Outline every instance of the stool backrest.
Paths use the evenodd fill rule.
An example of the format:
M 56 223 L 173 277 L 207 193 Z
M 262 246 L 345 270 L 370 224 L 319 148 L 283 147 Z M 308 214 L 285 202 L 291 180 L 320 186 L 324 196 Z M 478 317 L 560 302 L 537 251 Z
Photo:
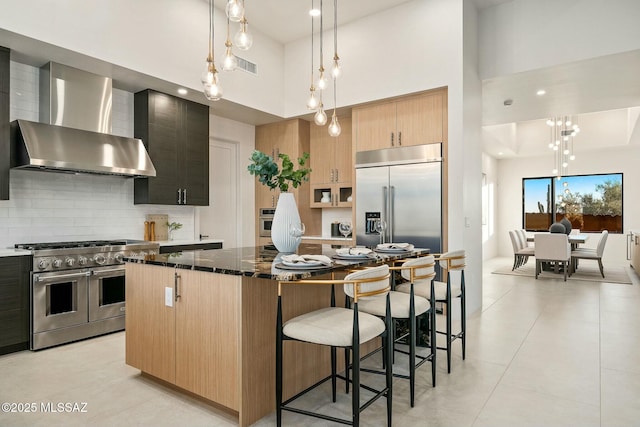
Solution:
M 402 264 L 401 276 L 406 280 L 411 281 L 412 279 L 412 270 L 413 272 L 413 280 L 426 279 L 430 279 L 435 277 L 435 259 L 433 255 L 410 259 Z
M 439 258 L 439 264 L 442 269 L 446 271 L 459 270 L 465 269 L 466 261 L 466 257 L 465 250 L 454 250 L 456 251 L 451 251 L 441 254 Z
M 344 290 L 345 294 L 357 301 L 357 298 L 375 295 L 386 294 L 390 290 L 389 273 L 389 266 L 385 264 L 356 271 L 347 275 L 343 280 L 350 283 L 344 283 Z

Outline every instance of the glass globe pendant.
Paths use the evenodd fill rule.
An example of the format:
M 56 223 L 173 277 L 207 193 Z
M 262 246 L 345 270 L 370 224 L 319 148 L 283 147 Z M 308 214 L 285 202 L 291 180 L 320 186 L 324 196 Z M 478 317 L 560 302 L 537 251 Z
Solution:
M 318 107 L 319 103 L 317 98 L 315 94 L 315 87 L 311 85 L 310 91 L 310 95 L 307 102 L 307 108 L 310 110 L 316 110 Z
M 327 116 L 325 110 L 324 112 L 323 104 L 324 103 L 320 102 L 318 109 L 315 115 L 314 116 L 314 121 L 316 125 L 320 126 L 324 126 L 327 122 Z
M 244 13 L 244 9 L 242 5 L 239 0 L 228 0 L 225 11 L 226 11 L 226 14 L 230 21 L 235 22 L 240 22 L 242 18 Z
M 222 67 L 223 71 L 232 71 L 236 70 L 238 64 L 236 56 L 233 54 L 231 46 L 232 46 L 230 42 L 227 42 L 226 47 L 227 45 L 226 52 L 224 58 L 222 62 Z
M 207 70 L 204 74 L 203 78 L 204 92 L 205 96 L 208 100 L 215 101 L 219 100 L 223 97 L 223 92 L 222 88 L 219 83 L 218 78 L 218 73 L 213 62 L 207 61 Z
M 238 49 L 245 51 L 251 48 L 253 41 L 252 35 L 248 32 L 247 27 L 248 21 L 243 17 L 241 21 L 241 26 L 237 33 L 235 34 L 234 39 L 235 44 Z

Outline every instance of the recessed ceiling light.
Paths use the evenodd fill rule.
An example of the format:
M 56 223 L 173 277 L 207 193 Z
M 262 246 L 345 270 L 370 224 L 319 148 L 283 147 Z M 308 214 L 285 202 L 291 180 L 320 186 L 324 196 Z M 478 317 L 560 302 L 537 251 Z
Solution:
M 542 96 L 546 94 L 546 91 L 543 89 L 541 89 L 536 92 L 536 93 L 538 96 Z
M 315 17 L 320 16 L 321 12 L 319 9 L 315 8 L 314 8 L 310 10 L 309 13 L 310 16 Z
M 183 88 L 180 88 L 176 91 L 181 95 L 186 95 L 188 93 L 187 89 Z
M 503 152 L 498 152 L 498 155 L 501 156 L 503 155 Z

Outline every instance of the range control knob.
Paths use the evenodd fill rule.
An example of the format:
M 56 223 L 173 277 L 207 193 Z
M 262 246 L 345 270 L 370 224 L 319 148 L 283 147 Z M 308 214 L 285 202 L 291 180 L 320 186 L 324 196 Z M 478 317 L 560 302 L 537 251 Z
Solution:
M 81 257 L 78 257 L 78 263 L 83 266 L 87 264 L 87 258 L 83 256 L 79 256 Z
M 45 269 L 47 268 L 49 264 L 49 260 L 45 259 L 40 259 L 38 263 L 38 267 L 41 269 Z
M 66 258 L 65 261 L 66 266 L 71 267 L 75 264 L 75 259 L 71 258 Z
M 94 260 L 97 264 L 102 265 L 106 262 L 106 259 L 104 255 L 102 254 L 98 254 L 94 256 Z
M 114 257 L 117 262 L 120 263 L 124 261 L 122 261 L 123 259 L 123 254 L 121 253 L 116 253 Z
M 54 259 L 52 263 L 52 266 L 55 268 L 60 268 L 62 264 L 62 260 L 58 259 Z

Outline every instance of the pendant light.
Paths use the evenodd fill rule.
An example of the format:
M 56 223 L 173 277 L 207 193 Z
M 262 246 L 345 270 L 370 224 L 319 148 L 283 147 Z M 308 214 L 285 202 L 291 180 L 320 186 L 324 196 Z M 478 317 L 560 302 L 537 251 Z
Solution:
M 334 54 L 332 68 L 331 73 L 333 78 L 336 79 L 341 75 L 341 64 L 339 63 L 339 59 L 337 47 L 337 0 L 334 0 L 334 29 L 333 27 L 334 33 Z
M 313 66 L 314 44 L 314 21 L 312 15 L 311 20 L 311 79 L 310 92 L 309 97 L 307 103 L 307 108 L 310 110 L 316 110 L 318 107 L 318 100 L 315 93 L 316 90 L 314 84 L 314 70 Z M 312 9 L 313 11 L 313 0 L 311 0 Z
M 226 14 L 230 21 L 235 22 L 240 22 L 244 14 L 244 9 L 243 4 L 241 4 L 240 0 L 228 0 L 226 7 Z
M 314 121 L 316 125 L 320 126 L 324 126 L 327 122 L 327 116 L 325 111 L 324 110 L 322 99 L 322 92 L 320 92 L 320 99 L 318 108 L 315 115 L 314 116 Z
M 323 0 L 320 0 L 320 31 L 319 36 L 320 34 L 320 57 L 319 76 L 317 86 L 318 90 L 324 90 L 327 85 L 327 80 L 324 74 L 325 70 L 323 64 L 323 13 L 324 15 L 323 8 Z
M 225 44 L 226 47 L 225 54 L 222 64 L 223 71 L 233 71 L 237 68 L 238 62 L 236 57 L 232 51 L 232 43 L 230 39 L 229 33 L 230 21 L 227 17 L 227 36 Z
M 245 16 L 245 9 L 244 0 L 242 0 L 242 8 L 243 12 L 242 17 L 240 21 L 240 28 L 234 37 L 234 41 L 237 48 L 244 51 L 248 50 L 252 46 L 253 40 L 252 36 L 247 29 L 248 23 Z
M 201 78 L 204 88 L 204 94 L 208 100 L 216 101 L 222 98 L 223 92 L 218 80 L 218 73 L 214 61 L 214 15 L 213 0 L 209 0 L 209 18 L 210 22 L 209 29 L 209 51 L 206 63 L 206 69 Z
M 337 0 L 334 0 L 334 67 L 332 71 L 333 81 L 333 95 L 334 107 L 331 122 L 328 128 L 329 135 L 333 137 L 338 137 L 341 133 L 341 127 L 336 113 L 337 99 L 337 79 L 340 74 L 340 67 L 338 61 L 339 59 L 337 53 Z

